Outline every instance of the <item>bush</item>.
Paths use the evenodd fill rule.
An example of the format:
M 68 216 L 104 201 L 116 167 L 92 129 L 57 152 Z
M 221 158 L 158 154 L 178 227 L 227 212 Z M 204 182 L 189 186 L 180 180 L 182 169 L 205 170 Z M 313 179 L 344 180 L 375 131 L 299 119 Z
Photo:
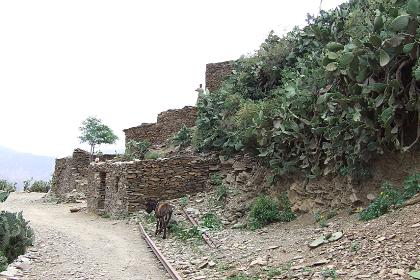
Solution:
M 18 213 L 13 213 L 2 211 L 0 215 L 0 263 L 4 256 L 9 264 L 11 262 L 20 255 L 24 254 L 26 247 L 32 245 L 33 239 L 33 232 L 29 225 L 28 226 L 29 222 L 25 221 L 22 215 L 22 212 Z
M 222 184 L 223 182 L 223 177 L 219 174 L 212 174 L 210 177 L 210 181 L 212 185 L 216 185 L 217 186 Z
M 51 181 L 36 180 L 32 183 L 31 187 L 26 191 L 33 192 L 41 192 L 46 193 L 50 190 L 51 186 Z
M 222 224 L 220 220 L 215 214 L 211 213 L 207 213 L 203 216 L 202 221 L 202 225 L 207 228 L 211 230 L 217 230 L 221 228 L 222 226 Z
M 4 179 L 0 179 L 0 191 L 8 192 L 12 192 L 16 191 L 16 183 L 13 183 L 8 181 Z
M 404 201 L 411 198 L 416 194 L 420 192 L 420 172 L 413 175 L 408 177 L 407 177 L 405 181 L 403 190 L 401 191 L 397 189 L 389 183 L 385 182 L 382 187 L 382 191 L 374 201 L 365 209 L 359 215 L 360 219 L 365 221 L 377 218 L 388 212 L 391 207 L 396 207 L 404 203 Z
M 178 132 L 176 133 L 175 134 L 172 139 L 172 143 L 181 148 L 184 148 L 190 145 L 191 144 L 193 132 L 191 128 L 189 128 L 184 124 Z
M 200 238 L 201 234 L 197 227 L 195 226 L 188 228 L 182 223 L 178 222 L 173 222 L 172 219 L 169 225 L 170 230 L 170 234 L 171 233 L 176 237 L 182 240 L 185 240 L 193 238 Z
M 144 159 L 148 159 L 155 160 L 160 158 L 161 156 L 161 154 L 157 151 L 149 151 L 144 155 Z
M 278 175 L 296 172 L 302 172 L 310 177 L 335 173 L 363 178 L 369 176 L 365 167 L 373 156 L 380 154 L 385 150 L 406 151 L 416 146 L 420 135 L 419 101 L 420 96 L 414 85 L 420 80 L 420 45 L 416 38 L 420 35 L 417 0 L 400 1 L 388 0 L 352 0 L 328 12 L 322 11 L 317 18 L 308 17 L 308 25 L 301 29 L 296 29 L 281 38 L 271 33 L 252 56 L 239 58 L 235 63 L 234 70 L 220 89 L 202 97 L 198 103 L 197 129 L 194 142 L 199 150 L 216 150 L 228 155 L 236 152 L 251 151 Z
M 131 140 L 126 143 L 126 148 L 124 156 L 124 159 L 132 160 L 135 159 L 144 159 L 145 154 L 147 153 L 151 145 L 150 141 L 145 140 L 141 140 L 137 141 L 133 140 Z
M 420 192 L 420 173 L 417 173 L 413 175 L 408 177 L 407 177 L 404 183 L 404 187 L 403 196 L 404 199 L 408 199 Z
M 258 229 L 268 224 L 279 221 L 289 222 L 295 218 L 295 214 L 291 211 L 290 207 L 290 203 L 285 193 L 282 193 L 278 201 L 268 196 L 260 196 L 255 199 L 251 206 L 251 209 L 249 215 L 249 224 L 251 229 Z
M 228 187 L 224 184 L 223 183 L 219 185 L 217 185 L 214 199 L 219 202 L 225 200 L 227 198 L 229 191 Z

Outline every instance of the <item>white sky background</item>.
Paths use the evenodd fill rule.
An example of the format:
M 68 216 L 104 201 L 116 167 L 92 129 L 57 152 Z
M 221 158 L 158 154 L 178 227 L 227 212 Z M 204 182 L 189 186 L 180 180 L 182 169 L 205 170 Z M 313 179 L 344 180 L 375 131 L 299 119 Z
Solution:
M 99 149 L 105 151 L 121 150 L 124 144 L 124 135 L 122 130 L 146 122 L 155 122 L 158 113 L 165 110 L 195 104 L 196 96 L 195 90 L 200 83 L 204 84 L 206 63 L 235 59 L 256 50 L 272 29 L 279 35 L 297 25 L 304 26 L 306 13 L 317 14 L 319 7 L 319 0 L 298 0 L 290 1 L 268 0 L 212 0 L 188 1 L 184 0 L 138 1 L 78 0 L 66 1 L 56 0 L 0 1 L 0 145 L 19 151 L 58 157 L 70 155 L 75 147 L 89 148 L 79 143 L 79 125 L 89 116 L 96 116 L 113 129 L 120 139 L 116 145 L 102 145 Z M 333 8 L 345 0 L 323 0 L 322 9 Z

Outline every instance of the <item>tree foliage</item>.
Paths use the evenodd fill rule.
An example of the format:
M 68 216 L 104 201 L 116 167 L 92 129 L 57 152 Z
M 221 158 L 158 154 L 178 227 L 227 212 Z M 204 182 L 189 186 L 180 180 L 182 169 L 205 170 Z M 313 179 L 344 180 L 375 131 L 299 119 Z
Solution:
M 219 150 L 227 154 L 247 150 L 253 152 L 280 174 L 302 171 L 311 177 L 332 172 L 360 176 L 365 174 L 364 166 L 374 154 L 381 154 L 386 148 L 404 152 L 415 146 L 419 139 L 420 131 L 420 101 L 419 94 L 420 66 L 419 0 L 354 0 L 328 12 L 322 11 L 318 17 L 308 17 L 308 25 L 302 29 L 296 29 L 281 38 L 271 32 L 256 54 L 249 57 L 243 57 L 236 61 L 234 70 L 221 89 L 203 97 L 198 104 L 198 115 L 196 137 L 198 150 L 210 149 Z
M 102 123 L 100 119 L 93 117 L 88 117 L 84 122 L 83 120 L 82 126 L 79 128 L 81 132 L 81 136 L 78 137 L 82 143 L 88 143 L 91 147 L 91 154 L 94 154 L 95 146 L 102 144 L 113 144 L 118 138 L 108 126 Z

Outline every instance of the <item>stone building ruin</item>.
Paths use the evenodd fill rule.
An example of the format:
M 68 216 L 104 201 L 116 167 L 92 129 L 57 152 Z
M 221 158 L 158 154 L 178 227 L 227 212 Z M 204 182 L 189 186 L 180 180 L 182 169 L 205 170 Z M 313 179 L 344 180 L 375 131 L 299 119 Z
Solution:
M 147 199 L 151 198 L 164 199 L 172 199 L 204 191 L 211 172 L 217 170 L 218 162 L 215 158 L 176 154 L 168 158 L 150 160 L 117 161 L 114 155 L 107 155 L 99 156 L 100 161 L 96 163 L 90 161 L 90 156 L 88 152 L 77 148 L 71 157 L 56 159 L 55 171 L 53 177 L 52 192 L 58 197 L 63 199 L 71 192 L 75 191 L 86 195 L 88 208 L 92 212 L 116 215 L 132 213 L 142 208 Z M 197 115 L 197 107 L 187 106 L 180 109 L 174 109 L 161 112 L 157 117 L 157 123 L 144 123 L 136 127 L 129 128 L 124 130 L 126 143 L 130 141 L 148 140 L 152 145 L 162 145 L 184 125 L 188 127 L 195 126 Z M 225 76 L 232 72 L 233 62 L 212 63 L 206 66 L 206 79 L 207 87 L 212 91 L 220 87 Z

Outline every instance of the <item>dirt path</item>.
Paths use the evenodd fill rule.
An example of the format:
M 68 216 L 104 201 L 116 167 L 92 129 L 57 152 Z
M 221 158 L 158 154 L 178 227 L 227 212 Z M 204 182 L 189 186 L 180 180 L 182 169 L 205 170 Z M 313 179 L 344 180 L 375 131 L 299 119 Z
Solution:
M 105 219 L 92 214 L 84 213 L 70 213 L 69 210 L 74 204 L 57 204 L 45 203 L 41 201 L 42 194 L 12 193 L 6 202 L 1 204 L 2 210 L 15 211 L 22 211 L 25 218 L 29 220 L 36 236 L 35 246 L 31 250 L 35 258 L 28 268 L 23 270 L 23 275 L 20 279 L 111 279 L 115 280 L 138 279 L 169 279 L 141 238 L 138 231 L 135 227 L 127 225 L 124 221 Z

